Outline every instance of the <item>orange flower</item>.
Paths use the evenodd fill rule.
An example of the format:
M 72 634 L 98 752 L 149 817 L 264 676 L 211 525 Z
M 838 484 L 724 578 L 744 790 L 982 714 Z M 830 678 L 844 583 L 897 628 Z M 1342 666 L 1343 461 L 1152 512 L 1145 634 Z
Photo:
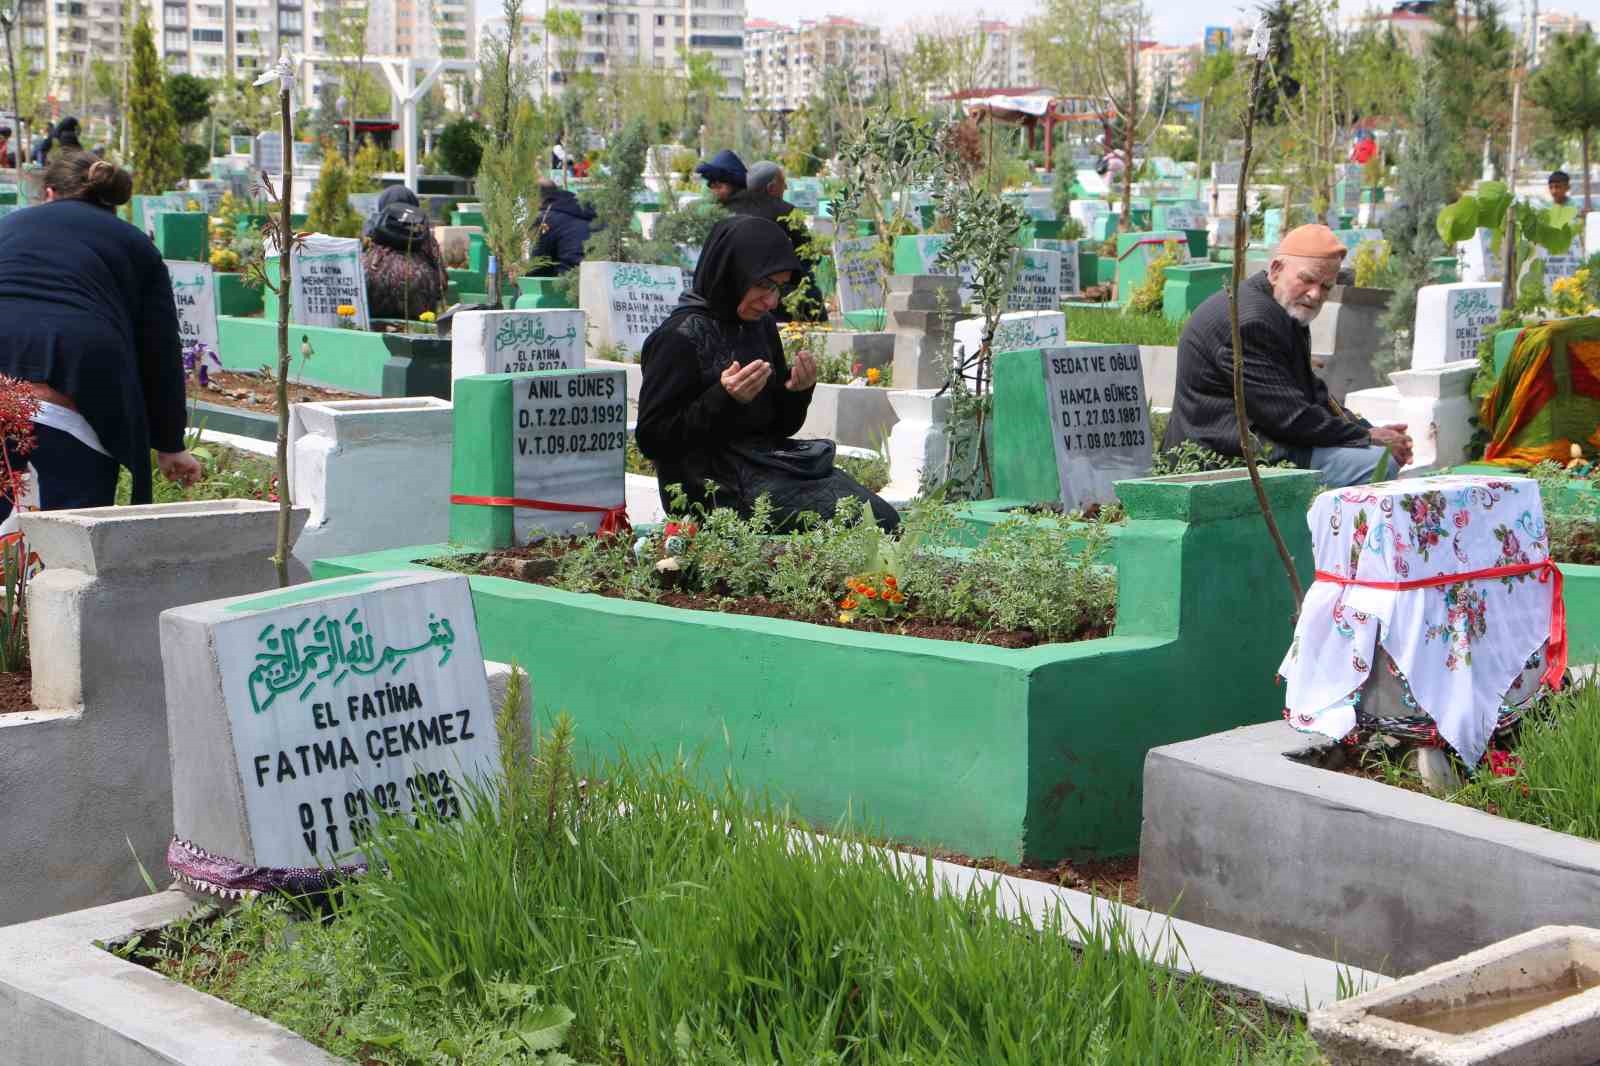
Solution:
M 870 586 L 866 586 L 864 585 L 858 590 L 862 596 L 870 600 L 876 598 L 878 592 Z
M 883 585 L 888 588 L 892 589 L 897 587 L 897 582 L 894 576 L 890 575 L 886 575 L 883 579 Z
M 873 384 L 878 383 L 882 376 L 881 372 L 877 367 L 868 369 L 865 376 L 868 383 Z
M 852 597 L 847 596 L 839 602 L 840 609 L 847 611 L 854 610 L 858 605 L 856 600 Z

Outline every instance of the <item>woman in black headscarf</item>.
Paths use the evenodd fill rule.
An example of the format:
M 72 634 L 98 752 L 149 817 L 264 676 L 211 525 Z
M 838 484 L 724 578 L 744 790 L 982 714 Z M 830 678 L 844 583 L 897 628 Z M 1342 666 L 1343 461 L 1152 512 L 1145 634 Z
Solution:
M 446 275 L 442 253 L 433 234 L 430 219 L 421 208 L 416 194 L 401 184 L 383 190 L 374 213 L 366 223 L 366 236 L 371 238 L 362 256 L 370 315 L 375 318 L 415 319 L 424 311 L 438 312 L 445 293 Z
M 853 497 L 867 502 L 880 526 L 892 532 L 900 523 L 895 509 L 833 465 L 834 442 L 789 440 L 804 423 L 816 380 L 816 365 L 808 352 L 799 352 L 791 368 L 785 356 L 772 312 L 779 304 L 782 289 L 805 269 L 782 228 L 766 219 L 742 216 L 719 221 L 704 244 L 691 289 L 668 318 L 647 339 L 642 350 L 642 381 L 636 437 L 641 451 L 656 464 L 663 500 L 670 507 L 666 486 L 680 484 L 692 503 L 731 507 L 748 515 L 759 495 L 771 498 L 780 526 L 790 526 L 803 511 L 831 518 L 841 497 Z

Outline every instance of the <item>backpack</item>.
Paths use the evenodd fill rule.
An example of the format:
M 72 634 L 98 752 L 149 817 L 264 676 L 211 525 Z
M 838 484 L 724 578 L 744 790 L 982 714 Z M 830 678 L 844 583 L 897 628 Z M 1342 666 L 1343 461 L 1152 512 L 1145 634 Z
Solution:
M 426 246 L 430 228 L 428 216 L 416 205 L 396 203 L 384 208 L 375 218 L 371 232 L 372 239 L 376 243 L 403 251 L 417 251 Z

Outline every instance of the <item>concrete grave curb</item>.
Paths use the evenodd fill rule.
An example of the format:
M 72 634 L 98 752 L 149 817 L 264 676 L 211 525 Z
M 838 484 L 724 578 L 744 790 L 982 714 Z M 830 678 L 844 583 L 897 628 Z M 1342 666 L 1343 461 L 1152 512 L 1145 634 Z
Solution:
M 194 912 L 194 900 L 173 888 L 159 894 L 0 929 L 0 1049 L 0 1064 L 36 1066 L 215 1066 L 327 1066 L 343 1062 L 278 1025 L 168 979 L 95 945 L 122 942 L 135 933 L 162 927 Z M 1164 958 L 1176 952 L 1175 968 L 1287 1010 L 1300 1011 L 1336 1002 L 1340 987 L 1371 988 L 1387 984 L 1387 979 L 1273 946 L 1038 882 L 932 861 L 938 892 L 955 894 L 999 883 L 999 909 L 1008 917 L 1025 921 L 1059 904 L 1064 927 L 1076 933 L 1076 922 L 1091 927 L 1118 915 L 1140 952 Z M 921 871 L 927 859 L 899 852 L 908 870 Z
M 1411 973 L 1541 926 L 1591 924 L 1600 908 L 1600 844 L 1295 760 L 1292 756 L 1333 748 L 1276 720 L 1150 750 L 1145 760 L 1140 885 L 1150 903 L 1188 920 L 1386 973 Z

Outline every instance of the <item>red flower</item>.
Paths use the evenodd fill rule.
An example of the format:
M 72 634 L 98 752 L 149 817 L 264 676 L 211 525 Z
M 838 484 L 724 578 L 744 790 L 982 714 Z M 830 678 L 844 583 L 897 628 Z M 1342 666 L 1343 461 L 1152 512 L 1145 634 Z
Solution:
M 1521 758 L 1514 753 L 1493 749 L 1488 752 L 1488 758 L 1492 775 L 1499 777 L 1515 777 L 1521 769 Z

